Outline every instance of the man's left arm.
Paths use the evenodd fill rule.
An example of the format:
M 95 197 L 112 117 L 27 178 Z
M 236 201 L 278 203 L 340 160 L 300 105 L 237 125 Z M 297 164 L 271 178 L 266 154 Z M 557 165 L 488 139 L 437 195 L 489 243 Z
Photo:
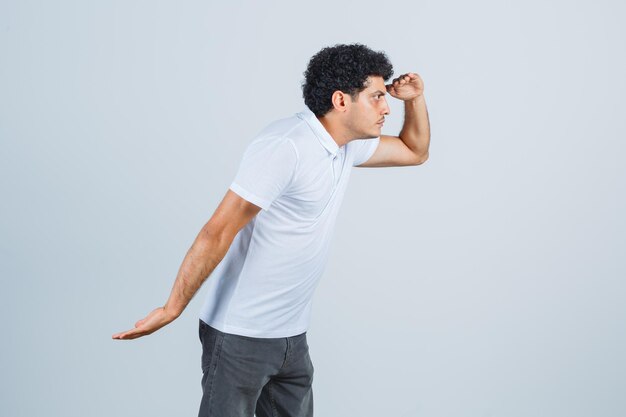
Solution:
M 418 165 L 423 163 L 429 158 L 430 128 L 428 113 L 424 95 L 424 84 L 420 76 L 414 73 L 409 73 L 400 76 L 387 86 L 387 90 L 391 96 L 404 101 L 404 123 L 399 136 L 381 135 L 379 144 L 373 155 L 365 162 L 358 167 L 384 167 Z

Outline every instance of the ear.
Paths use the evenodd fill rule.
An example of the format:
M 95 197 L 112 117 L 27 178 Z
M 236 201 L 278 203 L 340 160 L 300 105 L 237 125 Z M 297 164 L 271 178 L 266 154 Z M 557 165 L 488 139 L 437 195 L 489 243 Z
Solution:
M 345 112 L 348 108 L 351 101 L 349 95 L 338 90 L 333 93 L 331 100 L 333 108 L 341 112 Z

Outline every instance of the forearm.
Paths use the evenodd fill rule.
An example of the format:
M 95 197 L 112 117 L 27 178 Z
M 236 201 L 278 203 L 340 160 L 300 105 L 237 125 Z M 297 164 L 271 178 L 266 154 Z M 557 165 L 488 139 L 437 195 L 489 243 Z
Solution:
M 423 94 L 416 98 L 405 101 L 405 118 L 403 126 L 399 136 L 404 143 L 417 155 L 424 160 L 428 158 L 430 139 L 430 127 L 427 107 Z
M 234 237 L 224 233 L 219 233 L 213 230 L 207 225 L 201 230 L 185 257 L 179 270 L 169 298 L 164 307 L 165 311 L 175 319 L 180 315 L 206 279 L 221 261 L 227 252 Z

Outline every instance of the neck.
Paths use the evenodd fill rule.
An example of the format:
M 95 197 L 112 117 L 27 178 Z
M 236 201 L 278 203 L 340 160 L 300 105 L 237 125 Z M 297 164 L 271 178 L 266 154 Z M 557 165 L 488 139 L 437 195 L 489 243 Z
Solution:
M 344 128 L 337 120 L 327 115 L 317 118 L 330 135 L 335 142 L 337 143 L 338 147 L 341 147 L 353 139 L 350 135 L 346 128 Z

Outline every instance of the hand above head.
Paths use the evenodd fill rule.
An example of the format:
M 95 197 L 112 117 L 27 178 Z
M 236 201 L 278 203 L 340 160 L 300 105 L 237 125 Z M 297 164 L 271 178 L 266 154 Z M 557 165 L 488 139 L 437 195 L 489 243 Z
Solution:
M 163 307 L 159 307 L 151 312 L 149 315 L 135 323 L 135 328 L 124 332 L 117 333 L 112 336 L 113 339 L 126 340 L 138 338 L 152 333 L 173 321 L 177 317 L 168 313 Z
M 415 73 L 407 73 L 395 78 L 390 84 L 386 86 L 387 90 L 391 96 L 404 101 L 415 99 L 423 94 L 424 89 L 424 85 L 423 81 L 419 75 Z

